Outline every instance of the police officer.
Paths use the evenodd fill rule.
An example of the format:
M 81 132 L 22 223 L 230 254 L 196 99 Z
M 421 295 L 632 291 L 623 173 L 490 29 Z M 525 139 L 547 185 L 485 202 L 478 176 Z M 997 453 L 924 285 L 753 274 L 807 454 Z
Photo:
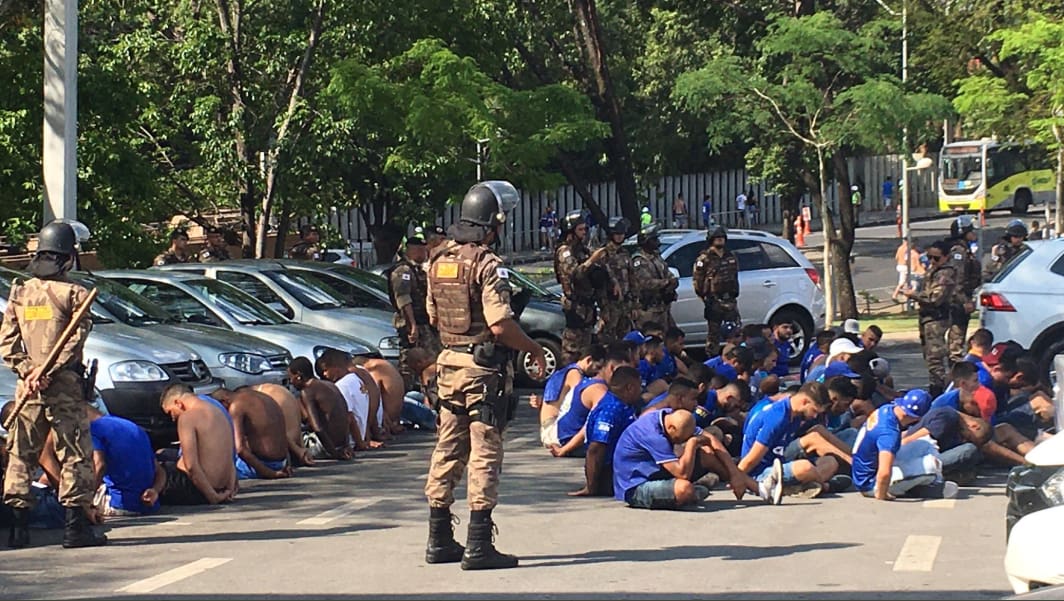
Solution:
M 948 333 L 948 347 L 950 363 L 954 364 L 963 361 L 966 353 L 967 333 L 971 313 L 975 310 L 974 292 L 982 283 L 981 264 L 971 249 L 978 236 L 974 218 L 968 215 L 958 216 L 951 224 L 949 260 L 954 269 L 957 280 L 957 288 L 956 301 L 950 306 L 950 325 Z
M 185 230 L 179 228 L 171 232 L 170 237 L 170 245 L 168 249 L 154 258 L 153 265 L 158 266 L 195 262 L 196 258 L 188 253 L 188 248 L 189 236 Z
M 931 264 L 930 270 L 926 276 L 922 290 L 918 293 L 912 288 L 904 289 L 903 294 L 917 302 L 919 306 L 919 324 L 924 357 L 929 371 L 929 392 L 933 398 L 944 392 L 946 381 L 946 364 L 948 357 L 946 338 L 947 331 L 950 326 L 950 307 L 955 301 L 958 287 L 956 272 L 950 261 L 950 244 L 944 241 L 937 241 L 927 249 L 926 254 Z
M 33 277 L 24 283 L 16 282 L 13 286 L 0 330 L 0 353 L 6 366 L 18 374 L 16 397 L 29 399 L 18 414 L 8 435 L 9 460 L 4 479 L 4 502 L 13 509 L 14 519 L 8 542 L 9 547 L 20 548 L 29 545 L 28 523 L 35 500 L 31 482 L 49 430 L 54 433 L 56 453 L 61 463 L 59 498 L 66 511 L 63 547 L 70 548 L 104 545 L 107 539 L 95 533 L 91 524 L 96 515 L 92 505 L 95 489 L 91 436 L 85 406 L 85 384 L 82 360 L 83 347 L 91 326 L 90 317 L 85 316 L 49 371 L 36 377 L 35 370 L 42 365 L 68 325 L 74 313 L 89 295 L 86 289 L 69 281 L 66 274 L 75 264 L 77 242 L 74 228 L 69 223 L 51 222 L 40 231 L 38 250 L 27 269 Z M 7 411 L 14 411 L 14 405 L 9 405 Z
M 460 562 L 465 570 L 517 567 L 518 558 L 498 552 L 493 545 L 492 511 L 497 502 L 497 491 L 503 452 L 502 433 L 514 409 L 510 373 L 510 351 L 524 351 L 532 357 L 540 374 L 545 373 L 544 350 L 521 331 L 510 305 L 509 273 L 491 247 L 498 241 L 508 212 L 516 206 L 519 194 L 511 184 L 503 181 L 486 181 L 472 186 L 462 201 L 459 222 L 452 227 L 452 238 L 431 264 L 427 308 L 430 321 L 438 330 L 444 347 L 437 360 L 437 384 L 439 400 L 438 436 L 425 489 L 430 508 L 430 526 L 426 557 L 428 563 Z M 466 549 L 454 541 L 450 509 L 454 500 L 453 491 L 468 465 L 468 504 L 471 511 Z
M 208 226 L 206 234 L 207 244 L 198 254 L 198 261 L 202 263 L 224 261 L 231 259 L 227 248 L 222 230 L 216 226 Z
M 576 362 L 591 343 L 597 315 L 594 289 L 591 283 L 591 270 L 604 269 L 600 264 L 606 256 L 605 248 L 599 248 L 593 253 L 589 253 L 586 243 L 588 228 L 584 211 L 574 210 L 566 214 L 562 221 L 562 238 L 554 253 L 554 267 L 557 281 L 562 287 L 562 306 L 566 321 L 566 327 L 562 334 L 562 364 L 566 365 Z
M 644 332 L 645 325 L 652 322 L 667 330 L 675 324 L 670 311 L 672 302 L 677 298 L 678 279 L 670 272 L 666 263 L 659 253 L 660 242 L 659 238 L 660 224 L 655 222 L 642 227 L 637 238 L 639 249 L 634 255 L 632 264 L 634 295 L 637 301 L 634 320 L 636 328 Z
M 300 242 L 294 245 L 288 252 L 289 258 L 300 260 L 321 260 L 321 249 L 319 245 L 320 238 L 318 226 L 312 224 L 305 224 L 300 227 Z
M 604 247 L 605 251 L 604 263 L 609 275 L 609 284 L 598 288 L 598 297 L 601 328 L 599 334 L 601 340 L 607 343 L 621 340 L 632 328 L 632 312 L 635 304 L 632 297 L 631 280 L 632 258 L 622 247 L 632 224 L 624 217 L 611 222 L 609 229 L 609 237 Z
M 697 257 L 693 270 L 692 281 L 695 293 L 703 300 L 705 306 L 704 313 L 707 323 L 706 355 L 711 358 L 720 354 L 721 323 L 727 321 L 739 324 L 741 320 L 737 306 L 739 292 L 738 265 L 735 256 L 726 248 L 727 238 L 726 229 L 721 225 L 716 225 L 707 232 L 708 247 Z
M 1027 247 L 1025 241 L 1028 235 L 1027 228 L 1021 220 L 1015 219 L 1008 223 L 1001 241 L 991 249 L 991 258 L 986 270 L 985 279 L 989 280 L 1010 260 Z
M 395 310 L 393 322 L 399 336 L 400 344 L 399 368 L 408 389 L 416 389 L 417 375 L 409 364 L 408 357 L 410 348 L 423 348 L 434 358 L 439 354 L 440 348 L 437 335 L 430 325 L 426 305 L 428 283 L 427 275 L 422 266 L 428 254 L 426 243 L 423 237 L 415 235 L 407 239 L 406 248 L 402 255 L 402 260 L 385 272 L 389 296 Z
M 442 226 L 433 224 L 425 226 L 424 233 L 428 249 L 428 258 L 427 262 L 431 263 L 434 259 L 444 247 L 444 243 L 448 240 L 446 232 Z

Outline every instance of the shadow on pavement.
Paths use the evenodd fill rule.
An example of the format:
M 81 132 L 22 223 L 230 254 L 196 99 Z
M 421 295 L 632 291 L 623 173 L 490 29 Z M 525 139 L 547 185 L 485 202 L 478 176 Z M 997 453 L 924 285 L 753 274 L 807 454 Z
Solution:
M 718 557 L 724 560 L 744 560 L 786 556 L 811 551 L 841 549 L 857 546 L 856 543 L 833 543 L 829 542 L 783 546 L 763 547 L 740 545 L 709 545 L 699 546 L 689 545 L 650 549 L 627 549 L 594 551 L 587 553 L 560 555 L 539 555 L 523 556 L 521 560 L 536 563 L 526 564 L 530 567 L 570 566 L 612 562 L 658 562 L 682 559 L 703 559 L 711 557 Z
M 190 543 L 269 541 L 277 540 L 315 538 L 348 534 L 361 531 L 389 529 L 398 527 L 393 524 L 357 524 L 348 526 L 337 527 L 326 529 L 281 529 L 238 532 L 219 532 L 199 534 L 111 539 L 107 546 L 124 546 Z

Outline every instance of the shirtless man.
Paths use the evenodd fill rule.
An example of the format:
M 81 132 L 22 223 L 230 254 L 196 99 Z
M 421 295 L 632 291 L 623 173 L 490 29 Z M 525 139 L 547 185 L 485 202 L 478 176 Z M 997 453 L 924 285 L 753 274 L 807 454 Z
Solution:
M 256 391 L 267 395 L 279 406 L 284 416 L 285 435 L 292 461 L 300 465 L 313 466 L 314 461 L 311 455 L 303 445 L 302 439 L 301 424 L 303 417 L 303 410 L 300 402 L 286 387 L 271 383 L 264 383 L 251 388 Z
M 315 459 L 326 459 L 349 460 L 353 455 L 347 439 L 348 424 L 348 412 L 343 396 L 333 383 L 315 378 L 310 361 L 305 357 L 297 357 L 289 365 L 288 374 L 291 383 L 300 393 L 300 399 L 310 432 L 304 439 L 306 446 Z
M 292 472 L 288 462 L 288 447 L 285 429 L 284 415 L 278 405 L 267 395 L 245 387 L 234 391 L 221 388 L 210 394 L 228 410 L 232 419 L 236 451 L 238 455 L 236 462 L 238 479 L 276 479 L 290 477 Z
M 167 472 L 167 485 L 160 497 L 162 504 L 183 505 L 216 504 L 233 500 L 238 489 L 235 465 L 236 454 L 232 424 L 228 413 L 212 398 L 196 396 L 188 385 L 174 384 L 164 390 L 160 403 L 162 410 L 176 422 L 181 454 L 177 462 L 166 462 L 162 465 Z
M 324 352 L 316 363 L 317 371 L 320 377 L 335 384 L 342 394 L 349 412 L 349 432 L 356 451 L 381 448 L 384 443 L 372 439 L 372 428 L 374 424 L 379 425 L 384 414 L 379 402 L 379 389 L 373 379 L 361 369 L 352 370 L 349 355 L 341 351 L 331 349 Z M 370 392 L 371 388 L 377 391 L 378 404 L 374 406 Z
M 385 359 L 361 357 L 356 357 L 351 360 L 351 369 L 360 369 L 362 373 L 356 371 L 364 381 L 363 373 L 368 374 L 375 382 L 379 390 L 379 400 L 383 409 L 385 431 L 391 434 L 399 434 L 404 430 L 400 423 L 404 397 L 406 391 L 403 379 L 397 368 Z

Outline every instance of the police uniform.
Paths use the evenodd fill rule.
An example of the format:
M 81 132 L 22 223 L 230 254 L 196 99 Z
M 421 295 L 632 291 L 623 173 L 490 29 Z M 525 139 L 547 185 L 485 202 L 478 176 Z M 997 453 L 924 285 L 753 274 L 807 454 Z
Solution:
M 954 268 L 948 261 L 941 265 L 935 266 L 926 276 L 922 290 L 912 297 L 919 305 L 919 325 L 924 358 L 928 366 L 929 376 L 929 391 L 934 398 L 945 390 L 948 355 L 946 337 L 950 324 L 950 307 L 955 301 L 958 289 L 956 273 Z
M 967 332 L 970 319 L 970 312 L 966 306 L 973 302 L 974 291 L 982 284 L 981 266 L 964 237 L 951 240 L 949 264 L 953 267 L 956 279 L 956 290 L 955 301 L 950 308 L 950 324 L 947 338 L 950 365 L 963 361 L 966 354 Z
M 605 246 L 606 252 L 604 263 L 609 275 L 609 285 L 599 288 L 599 306 L 601 327 L 599 333 L 600 339 L 605 342 L 612 342 L 620 340 L 632 329 L 632 316 L 633 306 L 631 282 L 632 278 L 632 257 L 618 244 L 614 242 L 612 236 Z
M 739 293 L 738 264 L 734 254 L 725 248 L 722 254 L 718 254 L 712 247 L 708 247 L 697 257 L 693 270 L 692 282 L 696 293 L 705 303 L 704 315 L 707 321 L 706 353 L 709 358 L 720 354 L 721 323 L 726 321 L 741 323 L 737 305 Z
M 556 278 L 562 289 L 562 297 L 561 302 L 566 321 L 566 326 L 562 333 L 562 364 L 567 365 L 578 360 L 592 342 L 594 328 L 597 317 L 594 294 L 588 275 L 590 254 L 585 244 L 571 236 L 555 249 L 554 264 Z
M 670 272 L 666 263 L 657 250 L 649 250 L 641 248 L 633 257 L 632 266 L 634 294 L 637 302 L 634 318 L 636 329 L 643 331 L 647 323 L 655 323 L 666 330 L 675 325 L 671 312 L 671 304 L 677 297 L 678 279 Z
M 1002 267 L 1010 261 L 1015 256 L 1028 247 L 1025 243 L 1018 246 L 1014 246 L 1007 240 L 997 243 L 992 249 L 990 260 L 986 268 L 985 279 L 989 280 L 1000 271 Z
M 183 264 L 196 262 L 196 257 L 188 255 L 180 255 L 172 250 L 168 250 L 158 255 L 157 255 L 153 261 L 153 265 L 157 266 L 161 266 L 173 264 Z
M 199 262 L 204 263 L 226 261 L 231 259 L 230 255 L 226 246 L 225 245 L 217 247 L 207 246 L 198 253 L 197 258 Z
M 299 260 L 321 260 L 321 250 L 318 244 L 303 241 L 293 246 L 288 252 L 289 258 Z
M 427 275 L 420 264 L 416 264 L 405 258 L 389 270 L 387 277 L 388 292 L 395 312 L 393 323 L 398 333 L 400 344 L 399 368 L 408 389 L 413 389 L 417 379 L 409 365 L 408 356 L 410 348 L 423 348 L 434 357 L 438 355 L 441 349 L 436 332 L 430 325 L 426 305 L 428 289 L 428 280 Z M 405 306 L 411 306 L 414 316 L 414 327 L 418 334 L 416 343 L 411 344 L 409 340 L 412 325 L 406 322 Z

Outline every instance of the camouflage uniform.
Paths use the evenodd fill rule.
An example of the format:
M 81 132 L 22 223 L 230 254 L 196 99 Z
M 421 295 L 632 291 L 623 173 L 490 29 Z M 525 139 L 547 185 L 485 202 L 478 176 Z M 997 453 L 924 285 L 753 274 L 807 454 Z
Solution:
M 693 269 L 692 282 L 695 292 L 705 303 L 704 315 L 707 320 L 707 336 L 705 350 L 708 357 L 713 357 L 720 354 L 721 323 L 725 321 L 741 322 L 737 306 L 739 292 L 738 265 L 734 254 L 725 248 L 723 254 L 717 254 L 710 245 L 697 258 Z
M 635 327 L 642 332 L 647 323 L 654 322 L 665 330 L 675 325 L 670 312 L 671 304 L 676 298 L 677 279 L 669 270 L 659 252 L 640 249 L 633 258 L 632 267 L 634 294 L 637 308 L 634 313 Z
M 929 391 L 934 398 L 945 390 L 948 354 L 946 335 L 950 325 L 950 305 L 955 302 L 958 287 L 955 269 L 951 264 L 946 263 L 933 269 L 927 274 L 922 290 L 912 297 L 919 305 L 919 325 L 924 358 L 928 366 L 929 376 Z
M 1025 243 L 1018 246 L 1014 246 L 1007 241 L 1003 241 L 994 246 L 991 250 L 991 254 L 990 261 L 985 269 L 984 280 L 990 280 L 1006 264 L 1015 256 L 1028 247 Z
M 590 255 L 587 248 L 581 241 L 568 240 L 556 248 L 554 259 L 556 278 L 562 289 L 562 297 L 561 301 L 566 320 L 566 327 L 562 334 L 562 364 L 566 365 L 577 361 L 592 341 L 593 331 L 597 315 L 593 290 L 587 273 L 590 267 L 587 263 Z
M 226 246 L 213 247 L 211 246 L 207 246 L 198 253 L 197 258 L 199 262 L 204 263 L 225 261 L 231 259 L 230 255 Z
M 405 258 L 387 273 L 388 292 L 395 311 L 393 322 L 399 337 L 400 345 L 399 368 L 408 390 L 416 389 L 416 375 L 409 366 L 408 356 L 410 348 L 423 348 L 434 357 L 438 355 L 441 349 L 437 334 L 429 324 L 429 319 L 426 309 L 426 300 L 428 284 L 427 275 L 420 264 L 416 264 Z M 408 305 L 412 307 L 418 339 L 413 345 L 409 340 L 410 326 L 407 321 L 404 309 Z
M 301 260 L 321 260 L 321 250 L 317 243 L 304 242 L 296 243 L 288 252 L 288 257 L 292 259 Z
M 182 256 L 170 249 L 156 256 L 153 262 L 153 266 L 161 266 L 173 264 L 181 264 L 197 262 L 195 256 Z
M 632 312 L 634 305 L 632 298 L 631 279 L 632 258 L 621 246 L 610 240 L 605 247 L 607 251 L 604 263 L 610 276 L 608 285 L 598 290 L 598 299 L 601 327 L 599 333 L 600 339 L 604 342 L 613 342 L 621 339 L 632 330 Z
M 966 354 L 967 330 L 970 319 L 970 310 L 966 305 L 973 302 L 974 291 L 982 284 L 981 267 L 978 260 L 972 253 L 966 240 L 959 238 L 952 241 L 949 258 L 949 263 L 954 269 L 957 281 L 956 301 L 950 306 L 950 325 L 948 333 L 948 344 L 949 360 L 951 365 L 963 361 Z
M 431 322 L 437 325 L 444 348 L 437 359 L 437 383 L 439 402 L 438 438 L 432 457 L 425 492 L 431 508 L 449 508 L 454 502 L 454 490 L 468 465 L 468 504 L 471 511 L 490 510 L 497 504 L 499 479 L 503 458 L 502 432 L 515 406 L 505 392 L 510 389 L 509 355 L 504 348 L 495 344 L 489 327 L 515 317 L 510 305 L 511 292 L 507 272 L 500 258 L 482 244 L 449 242 L 433 262 L 428 279 L 427 311 Z M 484 351 L 485 357 L 474 357 L 475 348 Z M 489 347 L 497 351 L 489 354 Z
M 85 407 L 82 371 L 82 349 L 92 321 L 86 316 L 60 354 L 52 370 L 48 374 L 51 384 L 23 407 L 8 435 L 7 447 L 9 458 L 4 484 L 4 502 L 14 508 L 30 509 L 35 501 L 30 484 L 49 430 L 54 431 L 56 452 L 62 467 L 58 494 L 61 504 L 67 507 L 90 507 L 95 491 L 90 430 Z M 13 286 L 0 331 L 0 353 L 6 365 L 19 375 L 16 398 L 27 395 L 25 380 L 37 366 L 42 364 L 67 325 L 77 307 L 88 297 L 86 289 L 61 277 L 49 280 L 33 279 Z

